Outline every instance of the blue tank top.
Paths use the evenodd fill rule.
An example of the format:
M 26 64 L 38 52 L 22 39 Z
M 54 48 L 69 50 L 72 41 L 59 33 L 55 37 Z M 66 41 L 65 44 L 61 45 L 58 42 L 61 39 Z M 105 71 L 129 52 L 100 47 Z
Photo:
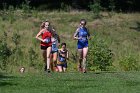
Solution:
M 54 52 L 58 51 L 58 46 L 57 48 L 58 40 L 54 38 L 51 39 L 53 39 L 52 42 L 52 51 Z
M 78 34 L 78 38 L 82 38 L 77 41 L 83 42 L 87 42 L 88 41 L 87 36 L 88 36 L 88 32 L 86 28 L 85 27 L 83 28 L 79 28 Z

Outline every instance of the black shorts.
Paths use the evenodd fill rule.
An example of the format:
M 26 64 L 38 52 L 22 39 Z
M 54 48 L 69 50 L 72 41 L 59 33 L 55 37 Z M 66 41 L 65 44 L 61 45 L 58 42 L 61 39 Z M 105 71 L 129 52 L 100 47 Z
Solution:
M 62 64 L 57 64 L 57 66 L 61 66 L 65 68 L 67 68 L 67 62 L 66 62 Z
M 40 46 L 41 50 L 45 50 L 49 47 L 52 47 L 50 46 Z
M 58 49 L 57 51 L 51 51 L 51 54 L 58 53 Z

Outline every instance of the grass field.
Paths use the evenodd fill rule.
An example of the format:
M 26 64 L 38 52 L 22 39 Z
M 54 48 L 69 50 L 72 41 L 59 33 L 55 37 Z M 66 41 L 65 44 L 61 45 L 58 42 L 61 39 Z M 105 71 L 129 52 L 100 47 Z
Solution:
M 28 73 L 11 75 L 9 74 L 0 74 L 0 93 L 140 93 L 140 72 L 101 72 L 97 73 L 89 72 L 85 74 L 76 72 L 70 72 L 66 73 L 52 73 L 48 74 L 44 73 Z
M 46 12 L 38 11 L 34 11 L 31 13 L 25 13 L 19 10 L 14 11 L 5 11 L 7 12 L 0 11 L 0 41 L 6 42 L 9 49 L 13 51 L 11 56 L 7 57 L 6 61 L 4 61 L 5 69 L 6 73 L 1 73 L 2 71 L 0 69 L 0 93 L 140 93 L 140 71 L 122 72 L 125 70 L 120 68 L 120 62 L 124 62 L 123 65 L 129 66 L 133 65 L 133 63 L 137 62 L 136 66 L 140 64 L 140 13 L 115 13 L 111 16 L 106 12 L 101 13 L 101 18 L 97 19 L 93 19 L 93 14 L 90 12 L 59 12 L 55 11 L 51 12 L 45 11 Z M 80 73 L 76 72 L 76 62 L 72 58 L 72 53 L 75 53 L 76 49 L 76 41 L 72 40 L 72 36 L 76 29 L 79 23 L 79 19 L 85 18 L 88 21 L 87 26 L 94 38 L 91 39 L 96 39 L 97 41 L 102 40 L 109 46 L 113 53 L 113 64 L 114 68 L 109 71 L 113 72 L 89 72 L 85 74 Z M 68 63 L 68 73 L 55 73 L 47 74 L 42 72 L 43 66 L 43 61 L 38 40 L 34 39 L 39 30 L 40 25 L 42 21 L 46 20 L 47 18 L 55 28 L 60 36 L 62 42 L 66 42 L 67 46 L 70 51 L 70 59 Z M 26 68 L 26 73 L 22 74 L 18 74 L 18 69 L 23 66 Z M 16 41 L 18 44 L 16 45 Z M 3 49 L 3 47 L 0 48 Z M 33 49 L 33 51 L 30 50 Z

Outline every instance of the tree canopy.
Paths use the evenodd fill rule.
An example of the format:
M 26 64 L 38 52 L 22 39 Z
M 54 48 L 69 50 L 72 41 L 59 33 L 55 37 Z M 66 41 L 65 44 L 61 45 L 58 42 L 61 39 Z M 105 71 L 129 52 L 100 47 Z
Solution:
M 18 7 L 18 8 L 23 4 L 27 4 L 32 8 L 38 8 L 43 7 L 40 9 L 44 8 L 45 10 L 48 9 L 59 9 L 67 7 L 70 7 L 72 9 L 79 9 L 90 10 L 89 5 L 92 4 L 96 3 L 97 2 L 101 5 L 102 9 L 106 10 L 110 10 L 110 6 L 111 6 L 115 9 L 113 10 L 122 11 L 139 11 L 140 9 L 139 2 L 140 4 L 139 0 L 0 0 L 0 9 L 8 8 L 9 6 Z

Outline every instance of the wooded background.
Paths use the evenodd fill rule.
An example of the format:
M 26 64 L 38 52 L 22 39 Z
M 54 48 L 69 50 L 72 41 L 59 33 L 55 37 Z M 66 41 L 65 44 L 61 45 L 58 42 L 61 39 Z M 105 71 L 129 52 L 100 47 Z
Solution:
M 140 1 L 138 0 L 0 0 L 0 9 L 9 8 L 7 7 L 12 6 L 16 8 L 21 8 L 19 7 L 23 4 L 27 4 L 32 8 L 37 8 L 35 9 L 39 8 L 43 10 L 44 8 L 44 10 L 48 9 L 51 10 L 56 9 L 60 9 L 64 7 L 64 6 L 68 6 L 72 9 L 85 10 L 90 10 L 89 5 L 92 3 L 98 2 L 104 11 L 105 10 L 110 10 L 110 6 L 113 6 L 115 11 L 131 12 L 136 11 L 140 11 Z M 44 7 L 42 8 L 39 7 Z

